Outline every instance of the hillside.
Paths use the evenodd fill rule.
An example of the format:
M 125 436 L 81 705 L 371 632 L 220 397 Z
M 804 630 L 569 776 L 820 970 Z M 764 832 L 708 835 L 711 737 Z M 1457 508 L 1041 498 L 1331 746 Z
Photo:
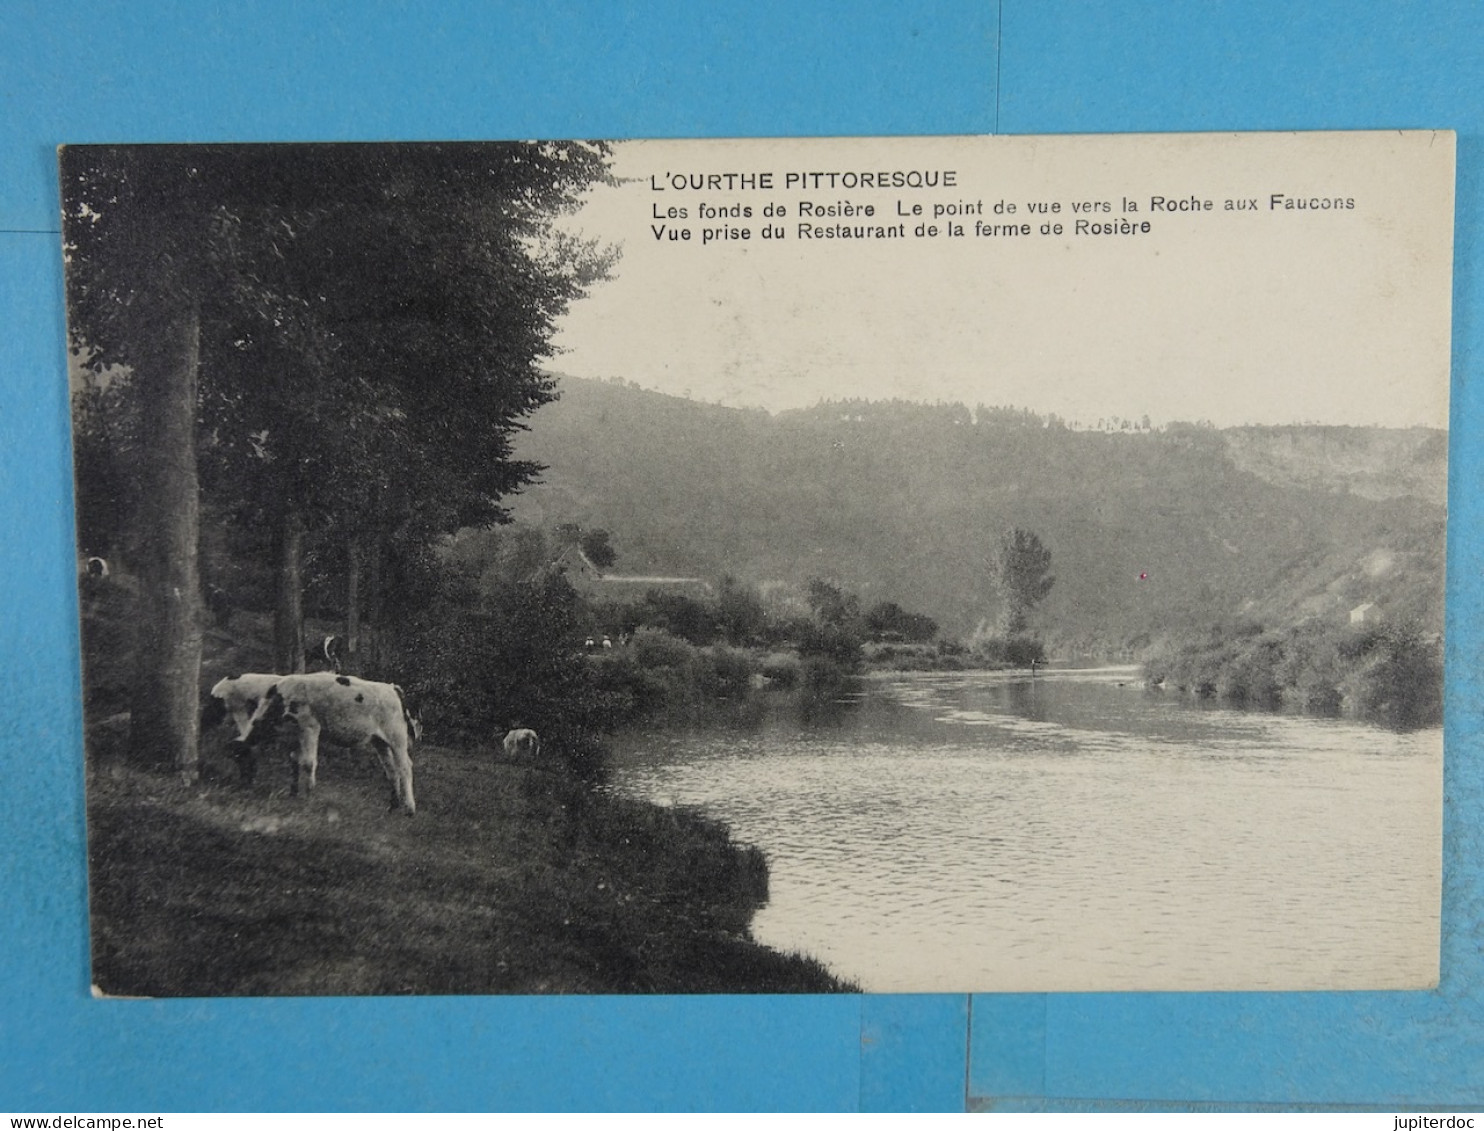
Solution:
M 1433 633 L 1441 630 L 1446 433 L 1308 426 L 1229 429 L 1176 425 L 1162 431 L 1077 432 L 1028 414 L 954 405 L 842 402 L 779 415 L 701 404 L 624 384 L 562 377 L 560 401 L 539 411 L 518 452 L 549 467 L 542 482 L 514 501 L 516 518 L 541 525 L 569 521 L 610 529 L 622 571 L 799 583 L 821 575 L 871 601 L 892 600 L 936 617 L 948 632 L 965 633 L 995 611 L 984 561 L 1007 526 L 1031 528 L 1052 551 L 1056 585 L 1039 613 L 1041 629 L 1064 650 L 1100 652 L 1141 647 L 1150 637 L 1233 618 L 1291 622 L 1310 616 L 1341 619 L 1362 602 Z
M 1240 470 L 1251 472 L 1272 483 L 1301 485 L 1324 490 L 1346 490 L 1373 500 L 1410 497 L 1441 503 L 1446 495 L 1447 434 L 1426 428 L 1392 429 L 1313 426 L 1231 428 L 1222 433 L 1229 457 Z

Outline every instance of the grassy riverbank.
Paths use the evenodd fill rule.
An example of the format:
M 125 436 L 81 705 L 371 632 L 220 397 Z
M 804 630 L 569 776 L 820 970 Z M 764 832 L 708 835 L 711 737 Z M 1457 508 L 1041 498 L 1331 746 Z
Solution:
M 371 754 L 322 745 L 318 791 L 311 799 L 289 797 L 290 772 L 285 747 L 260 751 L 257 781 L 240 785 L 222 727 L 202 737 L 202 779 L 189 787 L 164 766 L 142 766 L 126 758 L 135 617 L 132 585 L 115 579 L 84 595 L 83 632 L 87 693 L 89 856 L 95 981 L 110 994 L 156 996 L 355 994 L 692 992 L 826 992 L 854 990 L 808 957 L 780 954 L 750 940 L 749 921 L 768 896 L 768 863 L 758 850 L 733 843 L 724 825 L 696 813 L 617 798 L 602 787 L 604 753 L 599 735 L 582 724 L 608 705 L 591 684 L 588 662 L 560 648 L 561 634 L 546 623 L 498 632 L 468 614 L 455 653 L 406 661 L 393 670 L 440 675 L 439 690 L 464 695 L 461 712 L 428 695 L 429 742 L 413 746 L 418 816 L 388 814 L 386 785 Z M 269 617 L 242 611 L 206 634 L 202 692 L 223 675 L 269 669 Z M 468 736 L 502 735 L 499 714 L 516 702 L 546 741 L 539 761 L 516 763 Z M 533 601 L 509 603 L 510 616 L 561 618 L 566 605 Z M 490 641 L 545 641 L 547 651 L 492 657 Z
M 266 759 L 250 788 L 227 777 L 225 760 L 213 760 L 219 773 L 193 786 L 125 763 L 106 733 L 95 736 L 89 770 L 89 845 L 95 982 L 108 994 L 154 996 L 512 993 L 825 992 L 854 990 L 810 958 L 777 953 L 750 940 L 747 923 L 767 896 L 767 864 L 758 851 L 731 843 L 724 826 L 694 813 L 614 798 L 543 767 L 502 762 L 491 751 L 417 747 L 418 816 L 410 820 L 386 811 L 385 785 L 371 757 L 331 748 L 322 755 L 319 791 L 310 801 L 287 796 L 288 768 L 281 758 Z

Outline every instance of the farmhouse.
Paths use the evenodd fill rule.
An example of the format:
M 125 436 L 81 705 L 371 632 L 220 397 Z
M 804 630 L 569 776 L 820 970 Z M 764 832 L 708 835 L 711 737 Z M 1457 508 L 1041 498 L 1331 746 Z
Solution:
M 615 600 L 638 600 L 651 590 L 698 597 L 712 592 L 712 585 L 702 578 L 658 575 L 627 575 L 606 573 L 592 562 L 579 546 L 569 545 L 552 561 L 550 568 L 562 569 L 570 582 L 581 592 Z

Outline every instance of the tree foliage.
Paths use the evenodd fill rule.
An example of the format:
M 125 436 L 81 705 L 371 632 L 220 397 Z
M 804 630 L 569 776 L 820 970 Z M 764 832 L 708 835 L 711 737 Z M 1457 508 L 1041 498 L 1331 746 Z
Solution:
M 864 624 L 871 637 L 877 640 L 896 639 L 913 643 L 925 643 L 931 641 L 938 633 L 939 627 L 935 620 L 923 614 L 909 612 L 893 601 L 882 601 L 872 606 L 865 615 Z
M 188 625 L 197 615 L 195 511 L 202 487 L 213 518 L 274 529 L 280 617 L 279 664 L 303 654 L 283 637 L 303 617 L 296 604 L 306 546 L 341 543 L 352 606 L 363 560 L 375 604 L 384 578 L 438 534 L 505 518 L 499 500 L 539 470 L 512 457 L 512 436 L 522 418 L 556 396 L 552 381 L 535 366 L 550 353 L 554 320 L 609 268 L 610 254 L 563 234 L 555 223 L 593 182 L 607 179 L 607 148 L 598 142 L 409 145 L 70 147 L 61 158 L 71 340 L 82 365 L 96 374 L 114 371 L 118 421 L 137 420 L 137 430 L 102 424 L 105 412 L 80 413 L 79 493 L 103 498 L 111 479 L 138 479 L 130 521 L 140 557 L 164 562 L 140 573 L 147 618 Z M 172 718 L 193 695 L 199 654 L 171 628 L 159 654 L 141 657 L 141 680 L 170 667 Z M 98 459 L 93 441 L 109 432 L 128 438 L 136 466 Z M 178 760 L 195 741 L 164 722 Z M 94 383 L 92 410 L 108 410 Z M 169 410 L 185 413 L 186 438 Z
M 616 563 L 618 555 L 610 541 L 611 536 L 608 530 L 600 528 L 584 531 L 581 541 L 581 548 L 590 561 L 600 569 L 607 569 Z
M 754 644 L 765 635 L 767 627 L 767 613 L 757 589 L 730 575 L 725 575 L 720 579 L 716 595 L 716 616 L 719 630 L 727 642 L 735 646 Z
M 809 580 L 806 589 L 806 596 L 811 612 L 820 623 L 831 628 L 854 631 L 859 627 L 860 613 L 860 599 L 854 594 L 847 593 L 839 587 L 821 578 L 816 577 Z
M 581 771 L 595 770 L 596 735 L 608 728 L 612 712 L 579 648 L 581 599 L 564 576 L 552 573 L 505 586 L 481 598 L 445 570 L 435 600 L 399 634 L 397 665 L 409 673 L 405 686 L 433 725 L 435 740 L 496 744 L 505 731 L 518 726 L 536 728 L 548 750 Z
M 1050 575 L 1051 553 L 1042 544 L 1038 536 L 1022 528 L 1012 528 L 1004 533 L 991 559 L 991 575 L 994 588 L 1000 602 L 999 631 L 1004 638 L 1022 637 L 1028 630 L 1033 609 L 1052 589 L 1055 578 Z
M 80 445 L 79 491 L 98 485 L 91 476 L 104 476 L 103 493 L 130 503 L 133 537 L 125 538 L 140 579 L 130 751 L 136 759 L 173 765 L 190 778 L 197 760 L 196 685 L 201 656 L 200 591 L 196 547 L 200 506 L 196 462 L 196 415 L 203 299 L 220 273 L 211 238 L 209 210 L 203 205 L 214 185 L 198 168 L 155 161 L 156 149 L 130 149 L 111 160 L 100 151 L 74 147 L 63 151 L 64 236 L 73 355 L 98 377 L 109 367 L 127 366 L 128 384 L 120 376 L 115 399 L 96 398 L 81 418 L 83 424 L 104 425 L 110 408 L 120 410 L 115 436 L 131 448 L 131 460 L 99 461 L 94 436 Z M 92 526 L 98 505 L 90 501 L 83 509 Z M 110 490 L 125 481 L 128 491 Z

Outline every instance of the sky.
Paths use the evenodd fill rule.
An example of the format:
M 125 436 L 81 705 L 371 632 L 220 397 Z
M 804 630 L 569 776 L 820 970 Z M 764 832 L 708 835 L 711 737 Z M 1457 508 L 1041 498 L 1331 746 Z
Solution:
M 1102 418 L 1209 421 L 1218 425 L 1298 423 L 1447 427 L 1454 139 L 1448 132 L 626 142 L 614 148 L 619 187 L 597 187 L 568 228 L 622 249 L 614 275 L 575 304 L 558 329 L 553 370 L 585 377 L 621 377 L 651 389 L 710 402 L 781 410 L 844 397 L 1016 405 L 1093 427 Z M 875 231 L 866 239 L 824 234 L 841 226 Z

